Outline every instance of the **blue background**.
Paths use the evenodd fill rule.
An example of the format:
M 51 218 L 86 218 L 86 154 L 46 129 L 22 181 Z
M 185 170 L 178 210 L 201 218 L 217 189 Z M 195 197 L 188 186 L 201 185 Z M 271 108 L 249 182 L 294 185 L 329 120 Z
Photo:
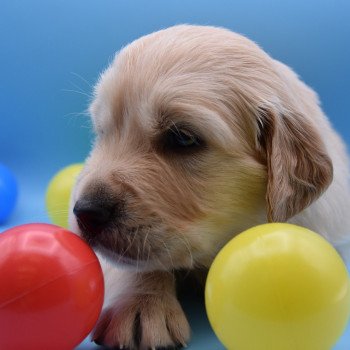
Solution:
M 84 113 L 89 103 L 93 85 L 101 72 L 112 59 L 116 51 L 126 44 L 142 35 L 174 24 L 187 23 L 224 26 L 247 36 L 257 42 L 271 55 L 289 65 L 311 86 L 319 93 L 325 111 L 346 142 L 350 144 L 350 123 L 347 115 L 350 87 L 350 2 L 346 0 L 313 1 L 297 0 L 290 1 L 228 0 L 176 1 L 154 0 L 141 1 L 93 0 L 61 0 L 53 1 L 31 0 L 2 0 L 0 4 L 0 160 L 14 171 L 19 181 L 20 193 L 18 205 L 15 212 L 5 226 L 0 227 L 0 232 L 7 227 L 26 222 L 47 221 L 44 205 L 44 193 L 48 182 L 57 170 L 71 163 L 83 161 L 89 150 L 91 141 L 90 122 Z M 205 325 L 197 326 L 193 344 L 190 349 L 212 350 L 221 349 Z M 350 346 L 350 329 L 347 338 L 343 337 L 336 350 L 348 350 Z

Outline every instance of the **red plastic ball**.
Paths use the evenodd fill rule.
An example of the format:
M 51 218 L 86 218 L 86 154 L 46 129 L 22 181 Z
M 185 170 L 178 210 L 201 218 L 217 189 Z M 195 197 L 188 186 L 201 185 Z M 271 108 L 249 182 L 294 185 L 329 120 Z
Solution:
M 102 271 L 98 260 L 92 249 L 79 237 L 69 231 L 54 225 L 44 224 L 26 224 L 9 229 L 0 235 L 0 349 L 13 350 L 25 349 L 30 350 L 46 349 L 55 350 L 71 350 L 76 346 L 90 333 L 98 318 L 102 308 L 104 293 L 104 284 Z

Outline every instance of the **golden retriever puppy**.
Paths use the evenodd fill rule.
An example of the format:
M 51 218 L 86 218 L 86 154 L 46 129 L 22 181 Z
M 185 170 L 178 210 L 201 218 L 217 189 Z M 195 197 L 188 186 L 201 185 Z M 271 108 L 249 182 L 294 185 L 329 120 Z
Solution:
M 70 221 L 71 229 L 84 238 L 101 256 L 106 278 L 106 299 L 103 313 L 93 335 L 96 342 L 121 349 L 161 349 L 185 346 L 190 336 L 190 328 L 176 296 L 174 271 L 207 269 L 218 252 L 230 239 L 249 227 L 266 222 L 289 222 L 307 227 L 321 234 L 345 254 L 350 232 L 350 208 L 349 167 L 344 145 L 321 110 L 316 94 L 300 80 L 290 68 L 273 59 L 251 41 L 228 30 L 214 27 L 179 25 L 142 37 L 121 50 L 99 80 L 90 110 L 96 136 L 92 151 L 72 195 Z

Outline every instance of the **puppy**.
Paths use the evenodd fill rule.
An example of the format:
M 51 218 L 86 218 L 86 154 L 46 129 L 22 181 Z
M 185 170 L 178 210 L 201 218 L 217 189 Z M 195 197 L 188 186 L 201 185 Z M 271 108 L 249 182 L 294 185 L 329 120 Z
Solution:
M 322 235 L 345 254 L 350 237 L 350 196 L 348 162 L 344 145 L 321 110 L 316 94 L 300 80 L 291 69 L 270 57 L 254 43 L 242 36 L 221 28 L 180 25 L 139 38 L 119 52 L 110 66 L 100 77 L 90 109 L 96 137 L 92 151 L 78 180 L 72 196 L 70 220 L 71 229 L 81 236 L 100 254 L 106 276 L 106 300 L 103 313 L 93 335 L 97 343 L 122 349 L 159 349 L 185 346 L 190 336 L 190 328 L 176 296 L 174 271 L 207 269 L 218 252 L 231 238 L 250 227 L 267 222 L 289 222 L 307 227 Z

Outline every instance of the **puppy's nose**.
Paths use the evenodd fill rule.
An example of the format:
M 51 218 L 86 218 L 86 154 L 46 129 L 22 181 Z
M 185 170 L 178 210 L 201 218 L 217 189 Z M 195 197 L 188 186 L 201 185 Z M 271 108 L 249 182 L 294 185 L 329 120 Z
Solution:
M 79 225 L 83 231 L 87 231 L 91 234 L 97 234 L 101 232 L 110 222 L 113 216 L 114 210 L 114 206 L 112 206 L 108 203 L 94 201 L 83 199 L 81 199 L 76 202 L 73 211 L 77 219 Z

